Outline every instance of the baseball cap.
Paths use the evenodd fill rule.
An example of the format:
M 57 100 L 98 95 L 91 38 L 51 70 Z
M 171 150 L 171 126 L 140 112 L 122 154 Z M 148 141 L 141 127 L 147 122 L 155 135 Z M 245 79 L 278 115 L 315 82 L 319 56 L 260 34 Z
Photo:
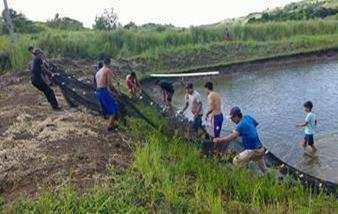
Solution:
M 234 116 L 238 116 L 242 115 L 241 109 L 240 108 L 236 106 L 236 107 L 231 108 L 230 113 L 230 115 Z

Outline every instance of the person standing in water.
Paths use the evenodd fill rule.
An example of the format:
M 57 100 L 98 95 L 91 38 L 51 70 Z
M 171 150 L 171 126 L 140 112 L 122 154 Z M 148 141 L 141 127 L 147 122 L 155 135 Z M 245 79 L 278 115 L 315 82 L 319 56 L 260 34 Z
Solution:
M 236 129 L 230 134 L 226 136 L 221 138 L 216 138 L 212 141 L 217 144 L 223 143 L 227 143 L 240 137 L 241 137 L 244 145 L 244 150 L 236 156 L 233 160 L 234 165 L 241 167 L 245 166 L 251 161 L 255 161 L 260 169 L 264 174 L 266 171 L 266 166 L 264 158 L 265 153 L 265 149 L 262 145 L 258 135 L 257 129 L 258 123 L 255 119 L 247 115 L 243 116 L 240 107 L 233 107 L 230 111 L 230 117 L 232 121 L 236 124 Z
M 303 104 L 303 105 L 306 116 L 305 121 L 296 125 L 299 128 L 304 128 L 305 135 L 304 139 L 300 141 L 300 146 L 305 149 L 307 146 L 311 147 L 312 151 L 316 153 L 317 149 L 314 145 L 314 141 L 315 127 L 317 123 L 316 117 L 314 113 L 312 112 L 313 104 L 311 101 L 308 101 Z
M 111 118 L 107 128 L 109 132 L 113 131 L 117 128 L 118 124 L 118 111 L 115 99 L 113 95 L 113 94 L 117 95 L 118 93 L 114 86 L 112 81 L 113 73 L 113 72 L 109 67 L 111 61 L 109 58 L 105 58 L 103 62 L 103 67 L 97 72 L 95 77 L 96 81 L 96 89 L 97 87 L 95 94 L 101 105 L 101 106 L 104 116 Z
M 185 98 L 186 104 L 184 108 L 181 112 L 183 114 L 189 107 L 193 116 L 193 120 L 191 130 L 195 136 L 196 135 L 198 134 L 198 130 L 202 128 L 202 115 L 203 117 L 202 101 L 201 96 L 196 90 L 195 91 L 192 83 L 188 83 L 185 88 L 186 90 L 186 96 Z
M 207 96 L 208 110 L 206 116 L 206 120 L 211 119 L 211 121 L 213 129 L 213 137 L 216 138 L 220 137 L 223 121 L 224 120 L 223 115 L 221 111 L 221 99 L 220 95 L 216 92 L 214 90 L 213 83 L 209 82 L 205 83 L 205 87 L 207 91 Z

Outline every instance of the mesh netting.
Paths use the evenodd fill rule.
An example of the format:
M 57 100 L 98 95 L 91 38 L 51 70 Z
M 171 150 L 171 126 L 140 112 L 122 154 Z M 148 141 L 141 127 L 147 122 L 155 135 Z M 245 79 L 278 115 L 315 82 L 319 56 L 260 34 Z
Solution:
M 95 95 L 95 88 L 93 84 L 94 83 L 81 81 L 72 76 L 67 74 L 56 66 L 52 64 L 49 64 L 49 68 L 54 74 L 53 83 L 60 87 L 63 94 L 67 102 L 72 106 L 76 106 L 81 105 L 95 112 L 102 113 L 101 106 Z M 267 150 L 266 157 L 269 165 L 272 166 L 278 167 L 283 174 L 291 174 L 298 178 L 303 184 L 309 185 L 317 189 L 325 188 L 328 191 L 332 193 L 337 197 L 337 184 L 309 175 L 291 166 L 284 162 L 272 153 Z M 128 97 L 124 95 L 120 95 L 117 100 L 119 110 L 129 115 L 139 117 L 147 122 L 148 124 L 157 129 L 156 125 L 141 112 L 138 109 Z M 177 115 L 166 115 L 171 128 L 176 130 L 185 131 L 189 125 L 189 121 L 184 116 L 176 114 Z M 150 96 L 143 92 L 143 102 L 148 105 L 152 105 L 159 113 L 162 109 Z M 214 145 L 210 140 L 207 133 L 205 132 L 206 136 L 206 140 L 201 140 L 203 150 L 207 150 L 207 153 L 214 149 Z

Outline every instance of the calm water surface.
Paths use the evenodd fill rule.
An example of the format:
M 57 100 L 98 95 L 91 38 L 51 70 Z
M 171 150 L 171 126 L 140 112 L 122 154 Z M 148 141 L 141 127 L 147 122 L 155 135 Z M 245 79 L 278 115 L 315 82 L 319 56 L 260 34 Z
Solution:
M 271 151 L 283 160 L 292 165 L 312 175 L 331 181 L 338 182 L 338 61 L 332 61 L 320 64 L 310 65 L 289 66 L 285 68 L 270 70 L 262 70 L 247 72 L 240 72 L 232 74 L 220 76 L 211 79 L 215 85 L 215 90 L 221 94 L 223 103 L 222 109 L 227 118 L 231 107 L 235 105 L 241 107 L 244 114 L 248 114 L 254 117 L 260 122 L 259 131 L 262 141 L 268 148 Z M 317 117 L 318 123 L 316 130 L 315 141 L 318 151 L 314 157 L 304 156 L 304 151 L 298 146 L 298 142 L 303 138 L 304 134 L 302 130 L 295 128 L 295 124 L 304 120 L 305 116 L 302 105 L 307 100 L 313 101 L 314 105 L 313 110 Z M 183 86 L 177 85 L 176 92 L 174 99 L 174 104 L 180 109 L 184 104 L 184 90 Z M 196 88 L 201 94 L 203 98 L 204 106 L 206 101 L 206 92 L 203 85 L 206 80 L 199 80 L 194 82 Z M 228 120 L 222 133 L 226 133 L 234 128 L 234 124 Z

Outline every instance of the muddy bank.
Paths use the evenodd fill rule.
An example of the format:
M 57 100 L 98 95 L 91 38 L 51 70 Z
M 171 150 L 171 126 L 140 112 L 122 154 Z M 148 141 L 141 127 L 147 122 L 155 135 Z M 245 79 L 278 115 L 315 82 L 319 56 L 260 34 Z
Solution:
M 72 109 L 68 107 L 58 87 L 54 88 L 57 98 L 64 110 L 59 112 L 52 111 L 45 98 L 41 93 L 30 84 L 30 78 L 27 72 L 12 74 L 7 74 L 0 77 L 0 194 L 8 203 L 21 196 L 35 197 L 43 189 L 57 190 L 66 182 L 74 185 L 79 192 L 83 192 L 88 188 L 105 179 L 106 168 L 110 166 L 121 168 L 127 168 L 132 161 L 131 138 L 123 131 L 111 134 L 106 133 L 105 129 L 107 122 L 101 117 L 88 114 L 87 110 L 82 108 Z M 91 61 L 81 67 L 82 63 L 75 62 L 68 67 L 78 67 L 79 71 L 90 74 Z

